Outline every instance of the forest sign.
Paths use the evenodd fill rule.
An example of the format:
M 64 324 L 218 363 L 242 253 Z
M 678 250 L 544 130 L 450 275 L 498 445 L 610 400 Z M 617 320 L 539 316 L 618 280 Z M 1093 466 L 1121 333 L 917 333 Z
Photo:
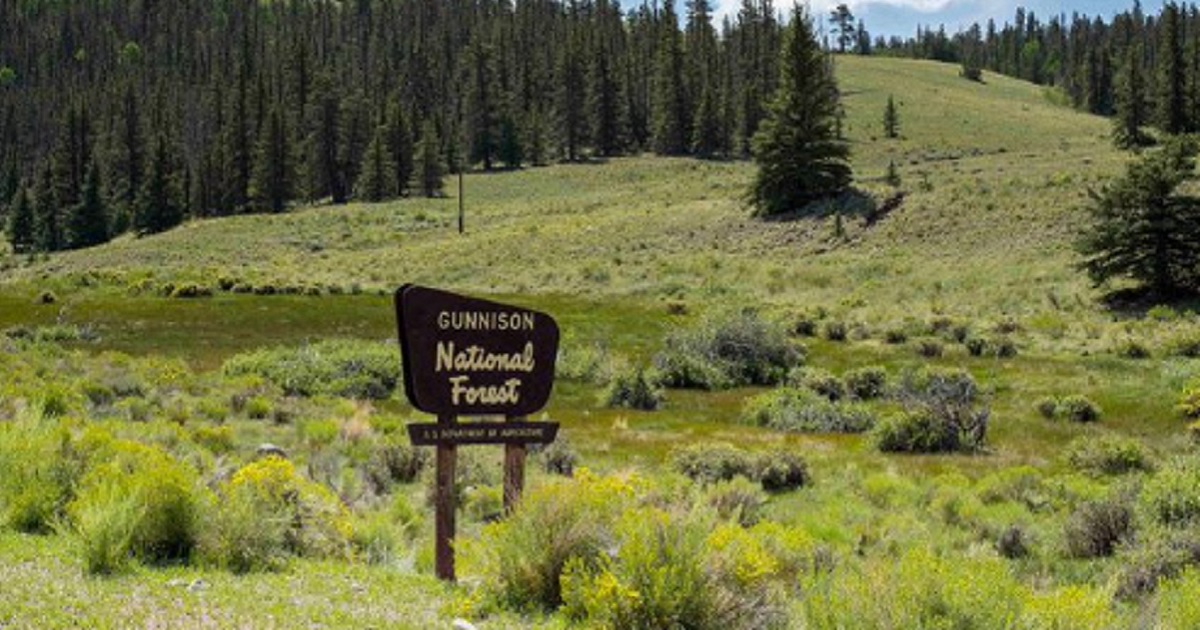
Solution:
M 455 467 L 457 446 L 472 444 L 505 444 L 504 509 L 511 512 L 523 491 L 526 444 L 552 442 L 557 435 L 558 423 L 526 421 L 524 417 L 545 407 L 553 385 L 560 329 L 552 318 L 544 313 L 413 285 L 403 285 L 396 293 L 395 301 L 406 395 L 414 408 L 438 416 L 438 422 L 408 424 L 410 440 L 416 446 L 437 446 L 435 497 L 435 567 L 438 578 L 454 581 Z M 500 416 L 501 422 L 459 422 L 459 416 Z

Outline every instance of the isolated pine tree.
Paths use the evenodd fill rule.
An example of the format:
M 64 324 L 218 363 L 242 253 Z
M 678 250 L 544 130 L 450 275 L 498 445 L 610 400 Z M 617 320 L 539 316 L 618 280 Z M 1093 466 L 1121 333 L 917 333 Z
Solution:
M 1098 193 L 1092 192 L 1093 202 L 1090 209 L 1092 221 L 1077 246 L 1084 259 L 1082 266 L 1097 285 L 1115 278 L 1127 277 L 1139 282 L 1159 297 L 1171 297 L 1200 288 L 1200 197 L 1177 193 L 1178 187 L 1194 175 L 1194 148 L 1181 141 L 1172 141 L 1163 149 L 1149 154 L 1128 166 L 1126 174 Z
M 885 136 L 890 139 L 898 138 L 900 125 L 898 111 L 892 95 L 889 95 L 887 103 L 885 107 L 883 118 L 883 125 Z
M 395 195 L 396 185 L 394 180 L 396 169 L 387 146 L 388 129 L 386 125 L 382 125 L 377 128 L 375 135 L 365 151 L 358 180 L 355 186 L 355 195 L 357 199 L 370 202 L 380 202 Z
M 830 18 L 833 25 L 833 31 L 838 35 L 836 39 L 839 53 L 845 53 L 850 45 L 854 42 L 857 36 L 857 32 L 855 26 L 855 19 L 852 13 L 846 4 L 839 4 L 831 11 Z
M 180 200 L 179 182 L 166 138 L 160 134 L 155 141 L 139 196 L 135 208 L 132 227 L 137 233 L 142 235 L 162 232 L 181 224 L 184 215 Z
M 26 190 L 22 185 L 18 190 L 10 205 L 6 230 L 6 234 L 14 252 L 21 253 L 27 253 L 35 250 L 35 225 L 33 208 Z
M 772 215 L 800 210 L 813 201 L 841 193 L 849 187 L 852 175 L 848 161 L 849 151 L 845 143 L 838 141 L 834 129 L 838 106 L 838 93 L 831 67 L 814 35 L 810 18 L 797 6 L 787 28 L 782 52 L 779 89 L 770 105 L 768 115 L 754 139 L 754 158 L 758 168 L 747 198 L 757 215 Z
M 268 115 L 265 126 L 261 133 L 256 151 L 253 173 L 250 189 L 251 197 L 257 210 L 278 213 L 283 212 L 293 196 L 294 184 L 293 162 L 290 143 L 285 120 L 279 107 L 273 107 Z
M 442 196 L 444 171 L 441 158 L 440 141 L 436 129 L 432 121 L 426 121 L 423 127 L 421 137 L 416 148 L 417 160 L 417 181 L 422 194 L 426 197 Z
M 655 66 L 655 90 L 652 115 L 653 144 L 655 152 L 661 155 L 681 155 L 686 153 L 690 145 L 690 121 L 683 81 L 684 58 L 673 0 L 665 0 L 663 11 L 658 53 Z
M 889 164 L 885 176 L 885 183 L 895 188 L 900 186 L 902 182 L 894 160 L 889 160 Z
M 1148 122 L 1145 79 L 1142 68 L 1143 49 L 1140 44 L 1133 44 L 1128 48 L 1116 82 L 1116 116 L 1114 120 L 1113 136 L 1115 145 L 1123 149 L 1134 149 L 1148 144 L 1151 139 L 1142 129 Z
M 109 213 L 102 194 L 100 170 L 98 165 L 94 160 L 89 167 L 79 202 L 71 208 L 67 219 L 66 232 L 66 248 L 80 248 L 89 247 L 106 242 L 109 238 Z

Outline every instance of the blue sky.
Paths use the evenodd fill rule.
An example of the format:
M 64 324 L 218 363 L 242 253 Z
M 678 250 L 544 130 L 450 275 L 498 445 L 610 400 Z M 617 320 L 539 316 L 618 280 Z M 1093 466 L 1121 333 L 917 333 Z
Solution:
M 800 0 L 802 5 L 807 4 L 815 14 L 827 16 L 831 8 L 841 2 L 848 4 L 855 16 L 863 20 L 872 36 L 882 35 L 886 36 L 897 35 L 908 37 L 914 35 L 918 25 L 945 25 L 947 32 L 953 33 L 977 21 L 982 25 L 990 18 L 995 18 L 997 25 L 1012 21 L 1018 6 L 1031 10 L 1041 19 L 1048 19 L 1053 15 L 1062 13 L 1068 16 L 1075 12 L 1092 16 L 1101 15 L 1107 21 L 1115 14 L 1133 6 L 1133 0 L 1029 0 L 1022 2 L 1007 0 Z M 713 0 L 720 15 L 737 10 L 741 0 Z M 1142 0 L 1146 13 L 1157 13 L 1162 4 L 1162 0 Z M 790 10 L 791 0 L 776 0 L 776 6 Z

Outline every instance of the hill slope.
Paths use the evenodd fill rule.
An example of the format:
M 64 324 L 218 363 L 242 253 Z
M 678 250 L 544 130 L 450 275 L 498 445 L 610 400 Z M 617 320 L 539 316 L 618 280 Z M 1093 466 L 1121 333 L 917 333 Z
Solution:
M 920 61 L 842 57 L 837 66 L 848 114 L 846 125 L 858 184 L 880 200 L 891 192 L 881 181 L 889 161 L 896 161 L 908 197 L 898 210 L 870 230 L 849 219 L 847 240 L 833 239 L 833 219 L 767 222 L 750 219 L 739 198 L 752 172 L 752 164 L 638 157 L 618 159 L 602 165 L 560 165 L 511 173 L 467 175 L 467 235 L 459 236 L 454 229 L 457 199 L 421 200 L 302 209 L 280 216 L 246 216 L 194 222 L 164 235 L 141 239 L 126 238 L 91 250 L 63 254 L 29 268 L 7 270 L 0 278 L 16 281 L 101 270 L 115 273 L 119 286 L 142 277 L 211 282 L 220 274 L 255 284 L 313 283 L 384 288 L 412 281 L 490 292 L 629 294 L 707 298 L 721 294 L 793 304 L 848 304 L 856 317 L 888 319 L 949 304 L 971 316 L 1022 315 L 1040 309 L 1048 292 L 1068 297 L 1087 293 L 1086 284 L 1073 269 L 1069 249 L 1085 190 L 1118 170 L 1122 157 L 1108 146 L 1108 121 L 1051 104 L 1038 86 L 990 74 L 983 85 L 958 78 L 956 66 Z M 881 115 L 889 94 L 899 105 L 902 139 L 882 140 Z

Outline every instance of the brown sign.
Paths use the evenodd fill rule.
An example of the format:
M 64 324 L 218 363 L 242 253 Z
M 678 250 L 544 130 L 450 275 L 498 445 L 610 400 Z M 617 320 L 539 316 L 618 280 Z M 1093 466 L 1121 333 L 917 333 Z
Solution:
M 441 444 L 547 444 L 553 442 L 557 435 L 559 424 L 550 422 L 524 422 L 510 421 L 506 422 L 450 423 L 427 423 L 409 424 L 407 427 L 412 444 L 418 446 L 431 446 Z
M 485 415 L 526 416 L 544 407 L 551 393 L 560 332 L 554 320 L 544 313 L 413 285 L 405 285 L 397 291 L 395 300 L 404 369 L 405 390 L 410 403 L 421 411 L 441 416 L 476 416 Z

